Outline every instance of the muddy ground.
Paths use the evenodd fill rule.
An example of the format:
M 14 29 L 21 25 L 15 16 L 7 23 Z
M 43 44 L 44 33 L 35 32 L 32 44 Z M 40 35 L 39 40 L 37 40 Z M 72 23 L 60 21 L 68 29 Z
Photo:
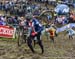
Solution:
M 45 51 L 44 54 L 40 54 L 41 52 L 40 48 L 37 44 L 34 48 L 36 52 L 35 54 L 32 53 L 28 47 L 27 44 L 24 44 L 20 47 L 17 46 L 17 42 L 10 39 L 6 40 L 0 40 L 0 59 L 75 59 L 75 36 L 74 39 L 70 40 L 69 41 L 68 36 L 61 34 L 60 33 L 58 37 L 55 37 L 55 43 L 54 44 L 49 40 L 47 40 L 45 36 L 43 37 L 42 38 Z

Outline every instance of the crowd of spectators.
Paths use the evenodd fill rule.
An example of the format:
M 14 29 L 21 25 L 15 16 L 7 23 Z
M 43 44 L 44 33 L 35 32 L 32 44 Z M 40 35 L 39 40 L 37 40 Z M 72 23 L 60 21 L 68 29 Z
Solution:
M 4 25 L 3 26 L 11 24 L 19 24 L 19 18 L 16 16 L 8 16 L 0 15 L 0 25 Z
M 25 14 L 32 12 L 33 9 L 35 9 L 39 8 L 39 5 L 33 4 L 31 4 L 31 3 L 27 1 L 23 2 L 22 1 L 18 2 L 8 1 L 4 3 L 0 2 L 0 10 L 6 11 L 5 12 L 6 15 L 9 11 L 10 14 L 12 14 L 20 16 L 25 16 Z M 37 11 L 37 13 L 38 13 L 38 12 Z
M 14 24 L 18 24 L 19 23 L 19 19 L 23 16 L 25 17 L 26 15 L 30 14 L 33 15 L 31 14 L 36 15 L 40 15 L 40 13 L 44 10 L 48 10 L 50 9 L 45 6 L 44 7 L 43 9 L 43 5 L 41 8 L 41 4 L 35 4 L 37 3 L 33 4 L 30 2 L 28 2 L 33 0 L 30 0 L 28 1 L 24 1 L 26 2 L 21 1 L 13 2 L 14 1 L 9 1 L 4 3 L 0 2 L 0 10 L 5 11 L 5 13 L 4 15 L 2 15 L 0 15 L 0 25 Z M 75 18 L 73 13 L 72 13 L 68 16 L 62 15 L 58 16 L 56 15 L 54 19 L 55 21 L 55 23 L 59 23 L 63 24 L 71 22 L 75 22 Z M 46 15 L 48 20 L 46 21 L 51 20 L 52 16 L 53 15 L 48 14 Z M 9 16 L 5 15 L 6 14 L 9 13 L 11 14 L 9 15 L 15 15 L 13 16 Z M 40 1 L 44 1 L 42 0 L 34 0 L 35 1 L 39 2 Z M 45 2 L 47 2 L 46 0 Z

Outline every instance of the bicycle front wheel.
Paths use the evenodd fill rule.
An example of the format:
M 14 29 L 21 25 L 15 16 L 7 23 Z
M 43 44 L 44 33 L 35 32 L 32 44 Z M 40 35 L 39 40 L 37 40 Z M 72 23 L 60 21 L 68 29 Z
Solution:
M 22 34 L 23 33 L 19 32 L 18 37 L 18 46 L 21 46 L 23 43 Z

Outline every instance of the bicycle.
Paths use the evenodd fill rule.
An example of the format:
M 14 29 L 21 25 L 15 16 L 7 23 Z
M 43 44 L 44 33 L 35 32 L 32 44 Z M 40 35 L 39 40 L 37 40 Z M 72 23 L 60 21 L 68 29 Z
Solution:
M 28 32 L 26 31 L 25 31 L 23 26 L 21 26 L 18 24 L 7 24 L 9 27 L 16 28 L 15 35 L 15 39 L 17 39 L 17 45 L 20 46 L 21 46 L 25 39 L 25 43 L 26 41 L 26 37 L 25 32 Z
M 18 46 L 20 46 L 25 43 L 27 43 L 27 39 L 30 35 L 30 30 L 29 32 L 30 28 L 24 28 L 24 27 L 23 25 L 20 29 L 19 27 L 18 36 Z

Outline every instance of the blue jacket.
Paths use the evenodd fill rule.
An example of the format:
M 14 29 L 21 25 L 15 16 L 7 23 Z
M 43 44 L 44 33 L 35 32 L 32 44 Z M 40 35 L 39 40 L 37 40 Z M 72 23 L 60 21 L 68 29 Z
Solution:
M 32 21 L 33 26 L 35 31 L 39 33 L 41 33 L 42 29 L 43 31 L 43 27 L 42 24 L 38 21 L 39 20 L 34 18 Z

